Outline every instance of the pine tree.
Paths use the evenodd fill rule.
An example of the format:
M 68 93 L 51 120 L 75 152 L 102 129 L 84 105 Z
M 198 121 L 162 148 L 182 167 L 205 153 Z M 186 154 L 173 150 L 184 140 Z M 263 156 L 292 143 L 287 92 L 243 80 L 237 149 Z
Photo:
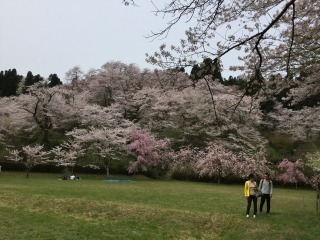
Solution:
M 1 72 L 0 77 L 0 97 L 6 97 L 13 96 L 17 95 L 17 91 L 19 83 L 23 77 L 17 74 L 17 73 L 16 69 L 10 69 L 3 72 L 5 73 Z
M 60 79 L 57 75 L 58 74 L 50 74 L 48 80 L 49 80 L 48 87 L 53 87 L 58 85 L 62 85 L 62 83 Z
M 45 79 L 38 74 L 34 76 L 33 80 L 33 84 L 36 83 L 41 82 Z
M 34 84 L 34 77 L 31 71 L 28 71 L 25 81 L 25 85 L 26 87 L 30 86 Z
M 4 77 L 4 73 L 2 70 L 0 73 L 0 97 L 5 96 L 3 95 L 4 87 L 4 80 L 5 82 Z

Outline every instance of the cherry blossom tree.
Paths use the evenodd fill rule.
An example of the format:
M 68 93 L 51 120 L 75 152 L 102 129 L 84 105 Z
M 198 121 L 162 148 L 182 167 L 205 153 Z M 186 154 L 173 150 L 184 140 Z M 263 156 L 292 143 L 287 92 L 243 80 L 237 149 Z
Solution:
M 295 183 L 296 189 L 297 187 L 298 182 L 302 182 L 306 183 L 307 182 L 307 178 L 301 170 L 302 169 L 304 165 L 302 161 L 301 163 L 301 160 L 297 160 L 296 162 L 292 162 L 287 159 L 283 159 L 278 165 L 278 169 L 282 172 L 277 178 L 279 180 L 284 182 L 285 183 Z
M 43 150 L 44 147 L 40 145 L 31 146 L 27 145 L 29 146 L 24 146 L 20 151 L 15 149 L 16 150 L 11 150 L 9 153 L 8 159 L 12 161 L 19 162 L 20 162 L 25 165 L 27 173 L 26 177 L 28 178 L 30 172 L 32 168 L 33 167 L 39 164 L 48 162 L 48 152 L 44 151 Z
M 110 128 L 131 128 L 134 124 L 133 122 L 124 118 L 124 112 L 122 106 L 118 103 L 114 103 L 108 107 L 104 107 L 97 105 L 93 104 L 89 104 L 82 108 L 79 116 L 80 122 L 81 127 L 86 128 L 91 127 L 100 128 L 105 127 Z
M 143 126 L 152 127 L 158 124 L 163 129 L 166 125 L 179 126 L 171 121 L 180 119 L 183 125 L 187 126 L 189 125 L 194 126 L 195 132 L 198 132 L 197 125 L 193 124 L 196 119 L 212 121 L 209 125 L 220 129 L 223 122 L 225 127 L 229 124 L 223 120 L 230 122 L 230 116 L 234 119 L 242 119 L 246 115 L 254 118 L 255 122 L 259 116 L 257 105 L 253 105 L 250 99 L 242 97 L 240 92 L 236 92 L 236 88 L 227 90 L 222 84 L 200 81 L 196 88 L 185 73 L 170 71 L 157 71 L 144 73 L 127 65 L 116 62 L 110 62 L 103 65 L 101 70 L 92 70 L 86 79 L 88 90 L 86 94 L 89 102 L 94 103 L 96 99 L 102 99 L 104 103 L 97 103 L 102 106 L 110 106 L 116 102 L 124 117 L 134 121 L 138 121 Z M 231 107 L 236 105 L 241 98 L 246 103 L 238 106 L 242 111 L 235 111 Z M 212 96 L 206 97 L 209 83 Z M 228 116 L 219 117 L 219 114 L 226 115 L 224 107 L 228 110 Z M 191 112 L 193 111 L 192 115 L 183 113 L 185 109 Z M 204 107 L 194 110 L 201 104 L 197 101 L 201 101 Z M 210 115 L 209 117 L 200 115 L 201 111 Z M 98 91 L 102 91 L 100 95 L 94 95 Z M 229 95 L 233 92 L 232 101 Z M 187 102 L 190 105 L 184 106 Z M 166 122 L 161 120 L 166 118 Z M 206 127 L 202 125 L 202 130 Z M 248 129 L 243 131 L 248 133 Z M 240 112 L 242 116 L 238 116 Z M 245 128 L 238 128 L 240 130 Z
M 316 69 L 319 64 L 319 28 L 318 13 L 320 9 L 320 1 L 312 0 L 249 1 L 241 0 L 235 2 L 218 0 L 210 1 L 203 1 L 189 0 L 185 1 L 175 0 L 168 0 L 159 4 L 154 3 L 156 15 L 160 15 L 167 19 L 167 25 L 158 31 L 151 31 L 150 38 L 164 38 L 177 28 L 181 28 L 181 24 L 186 28 L 185 37 L 180 40 L 180 44 L 173 45 L 165 44 L 161 45 L 158 52 L 148 55 L 148 61 L 167 69 L 172 69 L 178 66 L 192 66 L 201 59 L 209 58 L 221 60 L 225 56 L 231 54 L 240 55 L 239 59 L 244 63 L 239 66 L 232 66 L 232 70 L 244 71 L 247 83 L 246 91 L 259 85 L 258 93 L 264 89 L 264 85 L 271 74 L 282 73 L 283 77 L 279 78 L 280 82 L 294 83 L 296 76 L 303 72 L 317 72 Z M 134 0 L 121 1 L 126 5 L 135 4 Z
M 182 90 L 185 88 L 192 86 L 192 82 L 188 74 L 187 75 L 184 71 L 180 71 L 176 69 L 172 69 L 162 70 L 156 69 L 148 75 L 149 80 L 148 85 L 150 87 L 156 87 L 162 89 L 169 90 L 174 89 L 178 90 Z
M 316 139 L 320 131 L 319 115 L 320 111 L 320 107 L 315 107 L 311 108 L 307 107 L 299 110 L 295 110 L 282 107 L 279 105 L 277 105 L 274 111 L 270 112 L 267 119 L 264 123 L 272 129 L 275 129 L 275 133 L 286 134 L 291 135 L 293 139 L 302 140 L 310 139 L 308 140 Z
M 105 107 L 94 104 L 88 104 L 83 107 L 80 112 L 79 115 L 80 126 L 66 133 L 66 135 L 70 136 L 74 139 L 85 149 L 87 149 L 86 154 L 92 153 L 97 156 L 97 159 L 91 159 L 88 157 L 91 166 L 100 167 L 104 168 L 109 175 L 110 165 L 112 161 L 117 159 L 120 154 L 126 154 L 127 150 L 127 143 L 130 139 L 130 130 L 134 125 L 134 123 L 124 118 L 124 114 L 123 109 L 119 103 L 113 103 L 109 106 Z
M 258 176 L 270 170 L 268 167 L 268 163 L 265 157 L 265 153 L 262 149 L 251 156 L 244 152 L 235 152 L 227 149 L 221 145 L 217 143 L 212 142 L 203 150 L 199 151 L 197 158 L 197 162 L 196 167 L 199 172 L 200 176 L 206 176 L 213 177 L 217 179 L 219 184 L 222 177 L 231 176 L 243 178 L 243 179 L 247 177 L 249 173 L 253 173 Z
M 319 67 L 319 33 L 320 25 L 317 17 L 317 13 L 320 9 L 320 5 L 318 1 L 310 0 L 297 0 L 295 1 L 288 1 L 283 4 L 291 5 L 282 16 L 276 26 L 279 30 L 278 34 L 270 35 L 265 40 L 269 42 L 269 45 L 260 52 L 262 56 L 255 55 L 245 59 L 247 67 L 248 66 L 252 65 L 254 58 L 259 58 L 265 60 L 261 68 L 261 72 L 266 76 L 277 73 L 284 73 L 284 79 L 288 82 L 299 84 L 302 82 L 297 82 L 295 77 L 311 76 L 315 77 Z M 280 60 L 279 55 L 284 58 Z
M 3 142 L 7 145 L 14 147 L 21 147 L 22 144 L 32 142 L 31 140 L 34 136 L 34 132 L 36 127 L 33 120 L 32 116 L 22 109 L 21 109 L 16 97 L 12 98 L 0 98 L 0 103 L 1 107 L 0 112 L 0 133 L 3 137 Z
M 71 136 L 81 145 L 83 150 L 86 149 L 91 151 L 98 156 L 97 160 L 90 161 L 89 165 L 105 169 L 108 177 L 110 173 L 110 165 L 112 161 L 117 159 L 117 155 L 121 154 L 125 154 L 127 149 L 127 143 L 129 140 L 129 129 L 119 127 L 111 128 L 101 127 L 103 128 L 96 128 L 92 127 L 88 129 L 75 129 L 72 131 L 67 133 L 67 135 Z
M 221 177 L 225 177 L 229 175 L 235 174 L 234 168 L 236 165 L 237 160 L 236 155 L 229 151 L 218 145 L 213 143 L 208 146 L 205 150 L 199 152 L 197 158 L 197 162 L 196 166 L 199 172 L 200 176 L 207 176 L 216 178 L 219 185 L 220 183 Z
M 68 83 L 72 83 L 70 84 L 75 85 L 82 80 L 83 80 L 84 76 L 84 74 L 80 66 L 75 66 L 66 72 L 65 77 Z
M 258 130 L 259 125 L 262 121 L 261 117 L 262 115 L 257 103 L 252 102 L 250 98 L 244 97 L 239 105 L 238 102 L 242 95 L 236 88 L 224 86 L 221 83 L 215 82 L 210 83 L 213 95 L 211 96 L 207 94 L 207 86 L 205 81 L 200 80 L 194 87 L 189 87 L 180 91 L 175 89 L 167 90 L 160 90 L 156 88 L 144 88 L 133 95 L 131 106 L 136 106 L 137 112 L 137 118 L 140 125 L 161 132 L 168 130 L 177 132 L 183 138 L 190 136 L 197 136 L 201 135 L 206 136 L 206 141 L 214 139 L 225 140 L 225 145 L 228 146 L 232 145 L 232 149 L 255 152 L 257 147 L 262 147 L 267 143 Z M 235 111 L 234 107 L 237 103 L 238 107 Z M 212 104 L 212 97 L 216 105 Z
M 81 98 L 81 96 L 74 98 L 74 93 L 68 89 L 64 88 L 60 88 L 57 93 L 56 93 L 52 102 L 50 105 L 50 115 L 52 119 L 53 129 L 57 129 L 65 131 L 68 131 L 72 129 L 81 125 L 81 121 L 82 117 L 81 117 L 83 109 L 88 105 L 85 99 Z
M 218 178 L 229 175 L 235 175 L 242 178 L 250 172 L 258 174 L 268 171 L 266 157 L 267 137 L 261 130 L 261 126 L 270 126 L 274 131 L 267 134 L 287 133 L 297 140 L 317 140 L 320 127 L 319 108 L 317 101 L 318 88 L 317 84 L 318 78 L 314 73 L 309 72 L 304 76 L 295 79 L 297 86 L 291 84 L 283 98 L 271 95 L 274 87 L 279 94 L 288 85 L 285 81 L 281 82 L 281 77 L 269 78 L 263 86 L 266 93 L 253 97 L 243 93 L 237 85 L 227 85 L 205 74 L 195 81 L 191 81 L 188 75 L 178 69 L 160 70 L 142 70 L 133 64 L 124 64 L 120 62 L 108 62 L 99 69 L 93 69 L 87 74 L 82 76 L 76 88 L 72 88 L 72 82 L 58 87 L 48 88 L 39 84 L 29 88 L 27 93 L 10 98 L 0 98 L 0 131 L 1 151 L 6 153 L 3 146 L 20 149 L 23 145 L 36 143 L 41 132 L 43 142 L 49 141 L 51 133 L 69 136 L 78 144 L 82 155 L 75 157 L 71 146 L 57 146 L 53 151 L 57 155 L 56 163 L 74 167 L 84 154 L 94 154 L 98 157 L 87 158 L 89 164 L 102 167 L 108 172 L 112 161 L 120 155 L 132 154 L 135 160 L 130 167 L 130 171 L 134 172 L 149 168 L 166 168 L 170 165 L 173 171 L 188 174 L 214 176 Z M 262 112 L 260 103 L 266 101 L 269 97 L 277 101 L 270 112 Z M 312 104 L 307 103 L 309 93 L 316 97 Z M 175 154 L 170 151 L 166 137 L 170 138 Z M 231 168 L 227 168 L 231 158 L 235 161 Z M 214 166 L 222 166 L 219 171 L 213 172 Z M 136 133 L 130 133 L 131 128 L 138 129 Z M 54 142 L 44 146 L 48 149 Z M 215 153 L 222 149 L 215 159 Z M 216 160 L 225 161 L 218 164 Z M 200 163 L 197 159 L 202 159 L 200 168 Z M 64 154 L 69 156 L 64 159 Z M 223 156 L 223 160 L 217 157 Z
M 270 168 L 270 161 L 269 163 L 266 157 L 266 149 L 262 147 L 263 148 L 258 148 L 257 151 L 252 154 L 242 151 L 235 153 L 237 158 L 234 168 L 236 175 L 237 176 L 243 179 L 247 178 L 250 173 L 254 173 L 257 176 L 261 176 L 261 177 L 267 172 L 268 172 L 272 175 L 274 175 L 273 171 Z
M 129 150 L 136 156 L 136 160 L 129 165 L 128 172 L 130 173 L 134 173 L 138 172 L 140 167 L 143 171 L 147 171 L 147 167 L 151 165 L 155 165 L 158 159 L 158 154 L 154 151 L 152 142 L 151 137 L 150 135 L 144 132 L 143 132 L 136 129 L 132 130 L 131 135 L 132 139 L 130 144 L 129 145 Z
M 131 141 L 128 147 L 130 153 L 134 155 L 136 159 L 132 162 L 128 168 L 128 173 L 135 173 L 139 171 L 140 168 L 143 171 L 147 171 L 148 166 L 159 166 L 159 160 L 161 159 L 159 151 L 165 149 L 166 145 L 167 145 L 167 141 L 163 140 L 159 140 L 150 134 L 145 131 L 140 130 L 136 129 L 132 129 L 131 134 Z
M 319 191 L 320 177 L 320 152 L 318 151 L 317 151 L 313 153 L 307 153 L 306 156 L 307 162 L 307 166 L 312 167 L 310 168 L 314 171 L 314 175 L 310 181 L 311 185 L 314 189 L 318 189 Z
M 50 116 L 48 108 L 53 98 L 57 91 L 51 88 L 49 89 L 44 88 L 40 85 L 37 84 L 32 86 L 28 90 L 31 96 L 24 96 L 26 101 L 23 103 L 22 108 L 30 114 L 31 114 L 34 120 L 43 133 L 42 139 L 43 143 L 48 143 L 49 133 L 53 126 L 52 119 Z
M 70 99 L 72 96 L 71 92 L 63 87 L 55 87 L 49 88 L 41 84 L 35 84 L 29 87 L 27 93 L 14 98 L 5 100 L 1 99 L 1 101 L 5 101 L 9 104 L 4 109 L 4 116 L 11 120 L 8 124 L 12 126 L 16 126 L 23 130 L 21 131 L 30 133 L 24 135 L 30 137 L 40 133 L 42 135 L 41 140 L 44 145 L 47 146 L 49 142 L 50 134 L 54 129 L 69 130 L 79 125 L 79 115 L 81 108 L 86 105 L 80 99 L 76 102 Z
M 57 166 L 63 166 L 70 167 L 73 174 L 74 170 L 74 167 L 79 163 L 80 157 L 84 155 L 84 151 L 85 151 L 79 143 L 75 141 L 70 140 L 66 142 L 65 142 L 59 146 L 56 147 L 51 150 L 55 157 L 53 161 Z
M 197 161 L 197 157 L 199 149 L 188 146 L 181 148 L 179 151 L 174 154 L 172 159 L 171 166 L 171 170 L 173 173 L 177 172 L 182 174 L 182 175 L 186 177 L 186 180 L 188 180 L 188 177 L 192 175 L 196 175 L 197 174 L 196 167 Z
M 164 71 L 151 71 L 147 69 L 142 70 L 134 64 L 126 64 L 119 62 L 107 62 L 100 69 L 92 70 L 87 74 L 85 82 L 86 84 L 85 91 L 83 91 L 82 95 L 90 105 L 95 104 L 99 105 L 103 107 L 108 107 L 115 103 L 118 104 L 126 119 L 135 120 L 137 117 L 138 112 L 141 106 L 139 103 L 131 101 L 133 98 L 137 98 L 135 94 L 142 95 L 137 92 L 146 92 L 146 88 L 153 88 L 157 91 L 162 91 L 158 89 L 183 88 L 186 86 L 191 85 L 187 75 L 183 73 L 172 70 Z

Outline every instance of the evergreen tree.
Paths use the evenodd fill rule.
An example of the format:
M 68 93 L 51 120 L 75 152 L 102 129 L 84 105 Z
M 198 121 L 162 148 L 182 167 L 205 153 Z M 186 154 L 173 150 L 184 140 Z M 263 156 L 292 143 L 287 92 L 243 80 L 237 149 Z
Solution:
M 200 72 L 201 69 L 198 64 L 195 64 L 192 68 L 190 75 L 190 77 L 194 85 L 198 82 L 199 79 L 201 79 Z
M 13 96 L 17 95 L 17 91 L 19 83 L 23 77 L 17 74 L 17 73 L 16 69 L 10 69 L 3 72 L 5 73 L 1 72 L 0 77 L 0 97 L 6 97 Z
M 222 85 L 228 86 L 237 85 L 237 78 L 230 75 L 228 79 L 225 79 L 222 83 L 224 84 Z
M 220 82 L 221 82 L 222 84 L 223 80 L 221 72 L 221 67 L 220 60 L 216 58 L 216 60 L 215 58 L 212 64 L 211 62 L 212 66 L 211 69 L 212 73 L 211 73 L 214 80 L 216 79 Z
M 60 79 L 57 75 L 58 74 L 50 74 L 48 80 L 49 80 L 48 87 L 53 87 L 58 85 L 62 85 L 62 83 Z
M 44 78 L 42 77 L 38 74 L 34 76 L 33 80 L 33 84 L 36 83 L 44 81 Z
M 34 80 L 33 79 L 34 77 L 31 71 L 28 71 L 26 78 L 24 80 L 23 86 L 21 83 L 20 85 L 21 93 L 24 94 L 27 92 L 27 88 L 32 85 L 33 85 L 34 81 L 33 83 Z
M 221 72 L 221 67 L 220 60 L 216 59 L 213 60 L 209 58 L 207 58 L 203 60 L 203 61 L 200 65 L 200 67 L 198 64 L 194 65 L 191 71 L 190 77 L 195 84 L 199 79 L 200 79 L 206 76 L 210 76 L 211 75 L 213 80 L 217 80 L 222 83 L 223 81 L 222 75 Z
M 23 86 L 20 86 L 21 93 L 23 93 L 23 94 L 27 92 L 28 87 L 29 87 L 35 84 L 36 83 L 44 81 L 44 78 L 42 77 L 38 74 L 34 76 L 32 72 L 30 71 L 28 71 L 26 78 L 24 80 Z
M 26 87 L 30 86 L 34 84 L 34 77 L 31 71 L 28 71 L 25 81 L 25 85 Z
M 4 80 L 5 82 L 4 77 L 4 73 L 2 70 L 0 73 L 0 97 L 4 96 L 3 95 L 4 85 Z

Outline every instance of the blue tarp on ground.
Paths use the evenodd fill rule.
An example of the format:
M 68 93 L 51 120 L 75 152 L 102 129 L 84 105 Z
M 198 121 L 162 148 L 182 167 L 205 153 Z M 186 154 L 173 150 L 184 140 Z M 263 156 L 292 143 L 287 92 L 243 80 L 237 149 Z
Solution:
M 129 182 L 135 182 L 131 180 L 102 180 L 105 182 L 116 183 Z

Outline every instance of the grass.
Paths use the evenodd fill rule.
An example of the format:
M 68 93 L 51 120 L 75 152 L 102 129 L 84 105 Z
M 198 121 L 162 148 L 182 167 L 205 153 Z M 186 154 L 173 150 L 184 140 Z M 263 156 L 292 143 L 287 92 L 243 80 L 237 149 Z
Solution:
M 221 185 L 205 183 L 195 183 L 191 182 L 150 180 L 145 178 L 133 177 L 134 182 L 124 183 L 109 183 L 101 181 L 106 177 L 90 175 L 82 176 L 82 181 L 58 181 L 59 175 L 52 174 L 39 174 L 31 173 L 30 178 L 26 179 L 24 173 L 9 173 L 1 172 L 0 177 L 0 227 L 1 239 L 129 239 L 237 239 L 319 239 L 320 233 L 320 214 L 315 213 L 315 192 L 308 190 L 285 189 L 275 188 L 271 208 L 272 216 L 260 215 L 255 219 L 244 217 L 246 203 L 243 194 L 243 186 L 235 185 Z

